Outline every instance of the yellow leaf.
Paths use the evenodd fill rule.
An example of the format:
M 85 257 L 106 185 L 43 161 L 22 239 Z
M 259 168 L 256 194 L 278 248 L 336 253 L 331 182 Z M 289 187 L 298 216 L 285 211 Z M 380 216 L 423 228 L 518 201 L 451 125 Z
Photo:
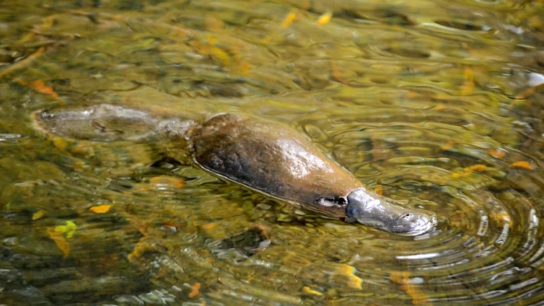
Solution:
M 33 221 L 38 220 L 44 217 L 46 213 L 44 210 L 39 210 L 32 215 L 32 219 Z
M 282 29 L 286 29 L 290 27 L 297 18 L 297 14 L 295 12 L 291 11 L 283 20 L 281 23 L 281 27 Z
M 466 67 L 464 71 L 464 84 L 461 90 L 461 95 L 469 95 L 473 93 L 474 91 L 475 86 L 474 77 L 474 72 L 471 68 L 467 67 Z
M 66 238 L 70 239 L 71 238 L 72 238 L 77 228 L 77 226 L 74 222 L 69 220 L 70 221 L 66 221 L 65 225 L 61 225 L 57 226 L 54 228 L 55 232 L 59 233 L 60 234 L 64 234 Z
M 321 296 L 324 295 L 320 292 L 310 288 L 311 287 L 305 286 L 303 288 L 303 293 L 309 295 Z
M 332 13 L 333 12 L 329 11 L 325 13 L 318 18 L 317 24 L 320 26 L 326 25 L 326 24 L 330 23 L 330 22 L 332 18 Z
M 484 172 L 487 170 L 487 166 L 486 166 L 482 164 L 477 164 L 465 168 L 465 171 L 473 173 L 477 173 Z
M 94 206 L 89 208 L 90 211 L 97 214 L 102 214 L 106 213 L 111 209 L 111 205 L 97 205 L 99 206 Z
M 48 228 L 47 231 L 48 237 L 52 240 L 53 240 L 58 249 L 62 252 L 64 258 L 68 257 L 68 256 L 70 252 L 70 246 L 67 240 L 63 237 L 62 233 L 58 232 L 56 228 L 55 229 L 51 228 Z
M 356 270 L 355 267 L 345 264 L 339 264 L 337 267 L 337 273 L 346 277 L 347 277 L 348 281 L 348 286 L 355 289 L 362 289 L 362 279 L 355 275 Z

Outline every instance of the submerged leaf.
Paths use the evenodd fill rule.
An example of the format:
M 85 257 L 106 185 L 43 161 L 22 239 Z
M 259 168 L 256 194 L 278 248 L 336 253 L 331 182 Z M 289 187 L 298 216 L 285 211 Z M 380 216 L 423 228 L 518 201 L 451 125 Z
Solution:
M 534 166 L 529 163 L 530 162 L 524 161 L 517 161 L 511 164 L 511 166 L 512 168 L 526 170 L 534 170 Z
M 106 213 L 110 210 L 112 205 L 97 205 L 99 206 L 94 206 L 89 208 L 90 211 L 97 214 L 102 214 Z
M 33 221 L 38 220 L 44 217 L 46 213 L 44 210 L 39 210 L 32 215 L 32 219 Z
M 46 85 L 42 80 L 38 80 L 30 82 L 25 82 L 20 80 L 19 83 L 23 86 L 30 88 L 39 93 L 49 96 L 54 99 L 57 100 L 59 99 L 59 95 L 56 93 L 52 87 Z
M 401 290 L 405 292 L 412 300 L 412 305 L 431 305 L 428 301 L 428 296 L 419 289 L 412 281 L 411 276 L 409 272 L 401 271 L 393 271 L 390 275 L 390 280 L 394 283 L 400 286 Z
M 489 149 L 488 154 L 494 158 L 498 159 L 502 159 L 506 156 L 506 152 L 500 149 L 493 149 L 495 150 L 490 150 Z
M 332 13 L 333 12 L 329 11 L 320 16 L 317 21 L 317 24 L 320 26 L 326 25 L 326 24 L 330 23 L 330 22 L 332 18 Z
M 65 225 L 60 225 L 55 227 L 54 229 L 57 233 L 64 234 L 66 238 L 70 239 L 71 238 L 72 238 L 75 233 L 76 229 L 77 231 L 77 226 L 73 221 L 69 220 L 70 221 L 66 221 Z
M 198 282 L 191 287 L 191 291 L 188 296 L 188 297 L 192 299 L 195 298 L 200 295 L 200 292 L 201 284 Z
M 321 296 L 323 295 L 322 293 L 307 286 L 304 286 L 303 289 L 303 293 L 307 295 Z
M 61 232 L 57 231 L 57 228 L 53 229 L 54 228 L 48 228 L 47 231 L 48 237 L 52 240 L 53 240 L 58 249 L 62 252 L 64 258 L 68 257 L 68 256 L 70 252 L 70 247 L 69 243 L 64 237 Z
M 291 11 L 283 20 L 281 23 L 281 27 L 282 29 L 286 29 L 290 27 L 294 22 L 297 18 L 297 14 L 295 12 Z
M 336 272 L 340 275 L 347 277 L 348 282 L 348 286 L 351 288 L 358 289 L 362 289 L 362 279 L 355 275 L 356 269 L 356 268 L 350 265 L 344 264 L 339 264 L 337 267 Z

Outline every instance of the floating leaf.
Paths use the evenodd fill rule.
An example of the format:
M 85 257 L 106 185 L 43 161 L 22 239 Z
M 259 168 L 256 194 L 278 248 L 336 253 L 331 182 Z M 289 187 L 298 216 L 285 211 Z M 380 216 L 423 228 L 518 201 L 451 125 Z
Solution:
M 517 161 L 511 164 L 511 166 L 512 168 L 526 170 L 534 170 L 534 166 L 529 163 L 530 162 L 524 161 Z
M 198 282 L 191 287 L 191 291 L 188 296 L 188 297 L 192 299 L 195 298 L 200 295 L 200 292 L 201 284 Z
M 53 240 L 58 249 L 62 252 L 64 258 L 68 257 L 68 256 L 70 252 L 70 246 L 68 242 L 61 233 L 57 231 L 57 228 L 53 229 L 54 228 L 48 228 L 47 231 L 48 237 L 52 240 Z
M 44 210 L 39 210 L 32 215 L 32 219 L 33 221 L 38 220 L 44 217 L 46 213 Z
M 72 238 L 75 233 L 76 229 L 77 231 L 77 226 L 73 221 L 69 220 L 70 221 L 66 221 L 65 225 L 62 225 L 56 226 L 54 230 L 58 233 L 63 234 L 64 234 L 65 237 L 69 239 Z
M 112 205 L 97 205 L 99 206 L 94 206 L 89 208 L 90 211 L 97 214 L 102 214 L 106 213 L 111 209 Z

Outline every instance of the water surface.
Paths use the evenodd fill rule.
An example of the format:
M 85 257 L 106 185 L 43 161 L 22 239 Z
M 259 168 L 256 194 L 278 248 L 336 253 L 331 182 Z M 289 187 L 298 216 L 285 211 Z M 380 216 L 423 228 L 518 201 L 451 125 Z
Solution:
M 543 173 L 542 109 L 544 4 L 534 1 L 176 1 L 2 1 L 0 17 L 0 304 L 14 305 L 93 304 L 139 305 L 147 304 L 226 305 L 322 305 L 540 304 L 544 300 Z M 326 153 L 355 174 L 367 186 L 410 207 L 434 211 L 440 220 L 436 232 L 414 238 L 399 236 L 323 218 L 224 181 L 194 167 L 181 145 L 167 140 L 152 142 L 94 142 L 65 139 L 37 131 L 31 121 L 31 113 L 42 109 L 100 104 L 111 103 L 145 110 L 153 114 L 195 118 L 224 111 L 240 111 L 284 123 L 307 135 Z

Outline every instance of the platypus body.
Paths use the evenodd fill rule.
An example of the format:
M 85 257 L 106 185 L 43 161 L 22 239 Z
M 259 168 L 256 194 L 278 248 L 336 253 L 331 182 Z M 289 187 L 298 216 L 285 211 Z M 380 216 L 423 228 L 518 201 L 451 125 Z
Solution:
M 195 163 L 205 171 L 273 197 L 295 204 L 330 217 L 350 222 L 356 222 L 394 233 L 409 235 L 420 235 L 433 229 L 436 223 L 435 217 L 423 212 L 404 208 L 369 191 L 348 171 L 322 153 L 307 137 L 284 125 L 241 114 L 224 113 L 215 115 L 201 123 L 190 120 L 155 117 L 143 111 L 113 105 L 104 104 L 81 109 L 48 111 L 37 112 L 34 118 L 38 127 L 43 131 L 66 137 L 99 141 L 128 140 L 144 140 L 159 136 L 186 141 Z

